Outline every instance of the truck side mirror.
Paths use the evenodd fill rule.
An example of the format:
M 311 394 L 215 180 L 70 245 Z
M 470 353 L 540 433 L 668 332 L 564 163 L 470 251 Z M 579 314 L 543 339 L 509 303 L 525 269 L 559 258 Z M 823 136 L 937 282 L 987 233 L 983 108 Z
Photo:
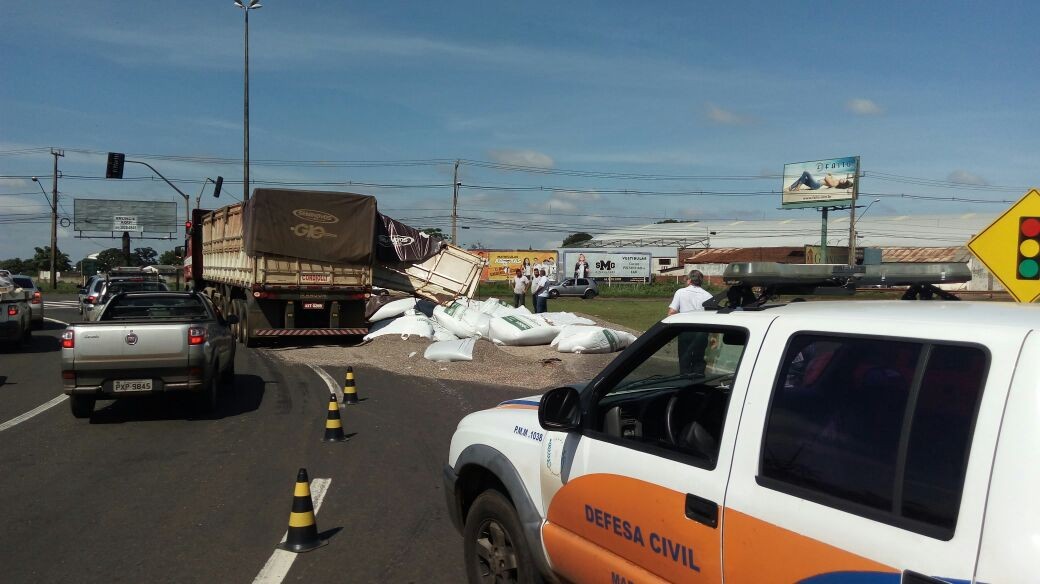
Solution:
M 568 432 L 579 430 L 581 422 L 581 408 L 580 395 L 575 388 L 568 386 L 553 389 L 543 395 L 538 408 L 538 417 L 541 427 L 547 430 L 552 430 Z

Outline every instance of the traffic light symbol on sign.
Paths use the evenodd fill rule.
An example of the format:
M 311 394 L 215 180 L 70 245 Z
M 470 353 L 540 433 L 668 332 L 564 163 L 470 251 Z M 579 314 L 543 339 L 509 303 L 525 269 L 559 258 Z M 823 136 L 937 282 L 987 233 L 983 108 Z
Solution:
M 1040 280 L 1040 217 L 1020 217 L 1019 221 L 1018 256 L 1016 277 L 1020 280 Z

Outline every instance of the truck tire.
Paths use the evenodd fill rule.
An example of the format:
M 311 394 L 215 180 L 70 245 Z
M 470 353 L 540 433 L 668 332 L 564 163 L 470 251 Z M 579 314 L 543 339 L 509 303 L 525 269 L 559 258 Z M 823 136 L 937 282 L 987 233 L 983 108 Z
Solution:
M 69 400 L 71 412 L 74 417 L 80 419 L 90 418 L 94 409 L 96 400 L 93 396 L 75 395 L 70 395 Z
M 497 490 L 488 490 L 476 498 L 467 515 L 464 530 L 464 556 L 469 584 L 479 584 L 487 582 L 515 582 L 519 584 L 533 584 L 543 582 L 534 563 L 517 514 L 511 503 Z
M 240 321 L 233 328 L 234 337 L 239 343 L 243 342 L 243 338 L 242 334 L 244 322 L 243 321 L 245 313 L 245 304 L 243 300 L 239 299 L 234 299 L 230 301 L 231 309 L 231 313 L 236 315 Z

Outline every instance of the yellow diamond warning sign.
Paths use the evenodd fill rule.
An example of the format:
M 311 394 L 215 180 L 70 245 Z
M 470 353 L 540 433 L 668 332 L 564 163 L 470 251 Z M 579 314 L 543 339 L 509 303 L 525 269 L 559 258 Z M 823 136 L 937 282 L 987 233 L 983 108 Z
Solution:
M 1040 192 L 1034 189 L 1030 191 L 1019 201 L 983 231 L 974 237 L 967 245 L 970 250 L 1003 285 L 1018 302 L 1035 302 L 1040 295 Z

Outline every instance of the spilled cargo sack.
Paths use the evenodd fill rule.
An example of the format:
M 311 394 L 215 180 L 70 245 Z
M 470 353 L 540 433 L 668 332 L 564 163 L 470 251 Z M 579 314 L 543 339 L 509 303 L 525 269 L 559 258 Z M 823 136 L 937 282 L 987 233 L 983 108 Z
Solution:
M 570 325 L 563 328 L 558 335 L 551 343 L 560 352 L 565 352 L 581 354 L 608 353 L 619 351 L 625 348 L 635 341 L 636 337 L 629 333 L 597 326 L 575 325 Z
M 433 339 L 436 341 L 451 341 L 458 340 L 458 336 L 445 327 L 437 319 L 430 319 L 430 322 L 433 328 Z
M 407 339 L 413 336 L 428 339 L 434 335 L 433 327 L 429 319 L 423 315 L 414 311 L 410 311 L 406 314 L 393 319 L 385 319 L 388 324 L 372 329 L 364 338 L 364 342 L 381 336 L 392 335 L 398 335 L 403 339 Z
M 470 310 L 465 304 L 458 301 L 455 301 L 447 307 L 438 306 L 433 310 L 433 314 L 436 321 L 453 334 L 460 338 L 466 338 L 480 336 L 480 332 L 469 320 L 464 318 Z M 477 311 L 473 311 L 478 315 L 488 318 Z
M 587 318 L 581 317 L 569 312 L 546 312 L 535 315 L 539 318 L 545 321 L 549 325 L 561 327 L 572 325 L 595 325 L 595 321 Z
M 490 338 L 495 344 L 502 345 L 521 346 L 542 345 L 549 344 L 561 330 L 557 327 L 549 325 L 538 319 L 532 317 L 520 315 L 509 315 L 491 319 L 490 328 Z
M 437 362 L 472 361 L 472 355 L 477 338 L 469 338 L 464 339 L 434 342 L 427 348 L 424 354 L 425 359 Z
M 369 322 L 374 322 L 403 315 L 407 311 L 415 308 L 417 303 L 416 298 L 412 297 L 401 298 L 384 303 L 368 317 Z

